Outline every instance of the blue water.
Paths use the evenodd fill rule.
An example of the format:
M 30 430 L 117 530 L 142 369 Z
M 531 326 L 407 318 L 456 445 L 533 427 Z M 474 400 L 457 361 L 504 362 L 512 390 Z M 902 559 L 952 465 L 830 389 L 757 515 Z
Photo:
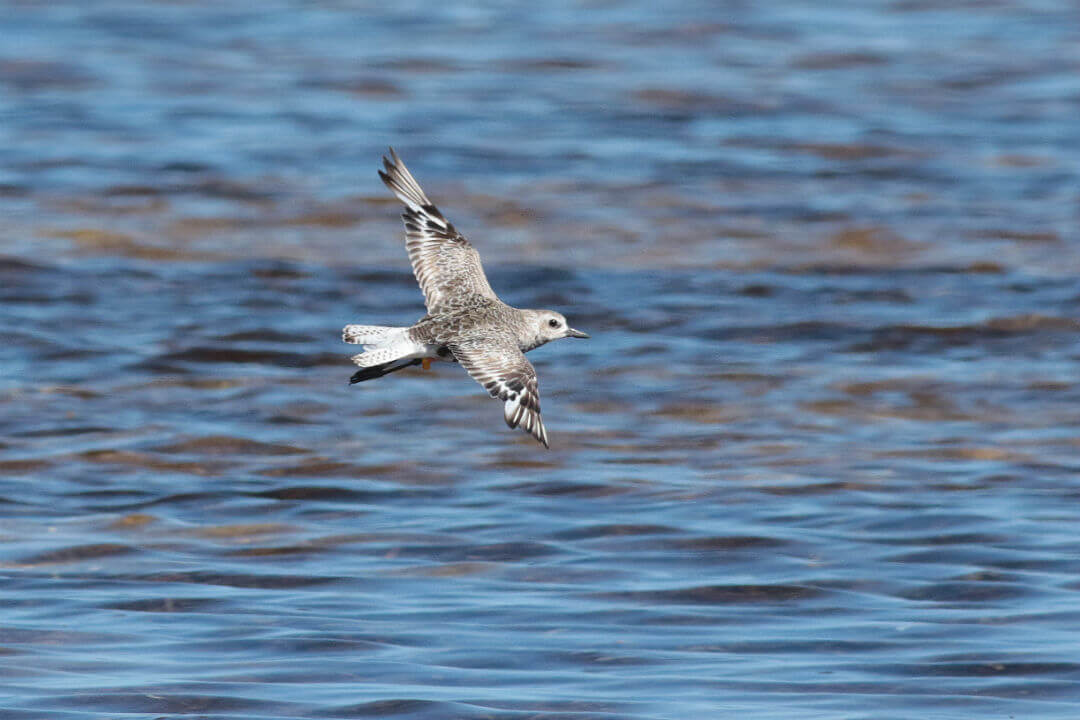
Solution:
M 1080 704 L 1080 170 L 1080 41 L 1074 6 L 911 2 L 806 4 L 564 4 L 535 7 L 321 3 L 3 3 L 0 9 L 0 637 L 0 716 L 6 718 L 591 718 L 1076 718 Z M 457 367 L 443 364 L 349 387 L 351 349 L 338 341 L 346 322 L 407 324 L 424 313 L 400 240 L 399 208 L 374 175 L 381 154 L 393 143 L 442 210 L 480 248 L 494 288 L 515 306 L 557 308 L 594 339 L 554 343 L 534 351 L 551 451 L 503 425 L 500 407 Z

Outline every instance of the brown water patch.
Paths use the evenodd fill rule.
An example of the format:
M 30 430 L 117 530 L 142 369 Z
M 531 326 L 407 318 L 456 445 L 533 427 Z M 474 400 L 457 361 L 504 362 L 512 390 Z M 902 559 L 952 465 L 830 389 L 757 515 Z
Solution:
M 250 538 L 260 537 L 265 535 L 291 533 L 297 531 L 294 527 L 279 523 L 250 523 L 248 524 L 239 524 L 215 526 L 197 528 L 185 531 L 182 534 L 206 538 L 246 540 Z
M 395 556 L 408 557 L 420 557 L 443 563 L 468 562 L 503 563 L 514 563 L 528 561 L 560 554 L 555 547 L 545 543 L 535 542 L 511 542 L 471 545 L 467 544 L 441 545 L 403 546 L 394 550 Z
M 209 611 L 224 605 L 222 599 L 193 597 L 188 598 L 182 597 L 167 597 L 119 602 L 103 605 L 103 609 L 137 612 L 162 613 L 180 613 Z
M 1043 167 L 1052 165 L 1056 162 L 1052 157 L 1032 155 L 1016 153 L 1006 153 L 994 157 L 993 162 L 997 165 L 1002 167 L 1023 168 Z
M 398 206 L 395 198 L 391 196 L 355 194 L 337 200 L 322 202 L 308 198 L 298 199 L 301 208 L 289 214 L 264 217 L 265 224 L 269 226 L 304 226 L 346 229 L 366 221 L 385 223 L 394 217 L 394 211 Z
M 1069 389 L 1073 387 L 1073 383 L 1058 381 L 1047 380 L 1045 381 L 1034 381 L 1026 384 L 1025 388 L 1029 390 L 1044 392 L 1061 392 Z
M 312 458 L 304 462 L 287 466 L 268 468 L 259 471 L 259 474 L 268 477 L 328 477 L 365 478 L 395 476 L 408 476 L 412 473 L 416 473 L 417 481 L 423 479 L 417 470 L 406 462 L 398 463 L 365 465 L 328 460 L 323 458 Z
M 724 424 L 733 422 L 742 417 L 745 413 L 731 406 L 721 405 L 717 403 L 679 403 L 666 405 L 655 411 L 653 415 L 664 418 L 681 420 L 704 424 Z
M 872 263 L 849 263 L 843 264 L 818 262 L 787 265 L 779 267 L 774 265 L 768 267 L 778 272 L 802 275 L 824 275 L 853 276 L 877 273 L 883 269 L 880 265 Z M 966 265 L 916 265 L 900 262 L 890 269 L 916 273 L 964 275 L 971 274 L 1003 274 L 1008 271 L 1005 265 L 989 261 L 977 261 Z
M 863 491 L 879 489 L 874 483 L 847 481 L 842 482 L 836 481 L 829 481 L 825 482 L 812 482 L 796 485 L 760 485 L 754 487 L 761 492 L 779 496 L 809 496 L 839 493 L 846 491 Z
M 0 461 L 0 474 L 7 474 L 18 475 L 30 473 L 52 466 L 52 462 L 38 459 L 25 459 L 21 460 L 10 460 Z
M 629 492 L 631 488 L 615 484 L 599 484 L 551 481 L 549 482 L 529 482 L 509 486 L 505 489 L 515 492 L 522 492 L 533 495 L 550 497 L 569 496 L 588 498 L 608 497 Z
M 848 382 L 836 384 L 833 388 L 852 395 L 864 396 L 882 393 L 901 391 L 914 391 L 925 390 L 934 386 L 937 381 L 933 376 L 908 376 L 908 377 L 884 379 L 884 380 Z
M 1050 316 L 1038 313 L 1029 313 L 1021 315 L 1006 317 L 999 317 L 993 318 L 986 322 L 986 326 L 989 330 L 1013 333 L 1022 333 L 1036 331 L 1080 331 L 1080 320 L 1070 317 Z
M 140 528 L 158 522 L 158 518 L 152 515 L 141 513 L 132 513 L 119 518 L 108 524 L 108 528 L 114 530 L 127 530 Z
M 492 467 L 511 469 L 551 469 L 561 467 L 564 463 L 557 461 L 551 461 L 532 459 L 525 457 L 516 457 L 508 453 L 504 453 L 487 464 Z
M 509 65 L 512 69 L 532 72 L 571 71 L 598 69 L 605 67 L 603 63 L 595 59 L 580 57 L 555 57 L 535 59 L 510 61 Z
M 151 215 L 167 212 L 170 208 L 169 200 L 163 197 L 142 195 L 96 195 L 71 196 L 42 199 L 39 204 L 51 213 L 56 212 L 72 214 L 83 218 L 104 215 L 108 217 Z
M 1048 231 L 1019 231 L 1002 229 L 974 232 L 974 237 L 982 239 L 1003 240 L 1020 243 L 1061 243 L 1061 238 L 1056 232 Z
M 406 497 L 405 493 L 401 491 L 360 491 L 342 487 L 330 486 L 292 486 L 251 493 L 252 496 L 278 500 L 303 501 L 354 502 L 359 503 L 370 502 L 391 497 Z
M 389 575 L 408 577 L 466 577 L 486 574 L 501 568 L 502 564 L 491 562 L 461 561 L 463 562 L 448 562 L 430 566 L 395 569 L 388 572 Z
M 598 524 L 559 532 L 553 535 L 554 538 L 562 540 L 587 540 L 591 539 L 629 536 L 679 534 L 683 532 L 681 529 L 662 525 L 636 524 Z
M 810 412 L 827 415 L 844 416 L 855 414 L 858 412 L 865 412 L 863 406 L 859 403 L 844 399 L 825 399 L 799 403 L 799 407 Z
M 48 236 L 72 240 L 82 253 L 111 254 L 146 260 L 173 261 L 183 260 L 190 261 L 204 261 L 220 258 L 215 254 L 146 244 L 127 234 L 90 228 L 82 228 L 71 230 L 53 230 L 47 232 Z
M 695 91 L 655 87 L 642 89 L 633 93 L 633 99 L 638 102 L 672 111 L 689 112 L 705 112 L 729 115 L 740 115 L 767 112 L 775 109 L 758 103 Z
M 160 377 L 147 382 L 121 388 L 128 391 L 146 388 L 169 388 L 176 387 L 203 390 L 220 390 L 241 387 L 250 384 L 251 380 L 244 378 L 205 378 L 176 376 L 178 377 Z
M 194 454 L 216 456 L 243 455 L 277 456 L 309 453 L 306 449 L 288 445 L 260 442 L 246 438 L 230 436 L 205 436 L 154 448 L 155 452 L 171 454 Z
M 979 414 L 959 409 L 951 399 L 941 391 L 930 388 L 905 392 L 904 402 L 899 402 L 895 399 L 875 397 L 871 400 L 854 400 L 837 398 L 803 402 L 799 403 L 799 407 L 811 412 L 834 416 L 864 416 L 886 418 L 895 418 L 927 422 L 946 421 L 965 421 L 987 416 L 990 410 L 982 407 Z
M 631 402 L 614 398 L 605 398 L 607 399 L 596 400 L 574 401 L 571 406 L 574 411 L 585 415 L 596 414 L 615 414 L 626 413 L 636 409 L 636 405 Z
M 812 70 L 835 70 L 882 65 L 889 62 L 888 57 L 869 51 L 848 51 L 844 52 L 828 52 L 804 54 L 795 59 L 791 66 L 799 69 Z
M 785 150 L 809 153 L 825 159 L 839 161 L 855 161 L 877 159 L 889 157 L 905 156 L 909 157 L 913 155 L 911 151 L 888 146 L 853 143 L 824 143 L 805 142 L 782 145 Z
M 891 256 L 907 258 L 923 249 L 923 245 L 906 240 L 890 229 L 881 227 L 856 227 L 843 230 L 835 234 L 829 239 L 829 244 L 838 249 L 864 254 Z
M 763 391 L 774 389 L 783 386 L 792 379 L 781 375 L 742 371 L 721 370 L 716 372 L 709 372 L 705 377 L 725 382 L 736 383 L 746 386 L 745 391 L 752 395 L 756 395 Z
M 123 465 L 154 470 L 185 473 L 204 476 L 219 474 L 224 467 L 220 465 L 210 465 L 206 463 L 166 461 L 149 454 L 140 452 L 108 449 L 87 450 L 78 454 L 78 457 L 91 462 L 103 464 Z
M 1014 331 L 982 325 L 939 326 L 903 324 L 876 328 L 868 341 L 855 343 L 850 348 L 850 352 L 879 352 L 883 351 L 934 352 L 951 347 L 969 346 L 997 338 L 1002 338 L 1012 335 Z
M 113 543 L 98 543 L 68 547 L 41 553 L 27 557 L 18 562 L 18 566 L 32 566 L 76 563 L 85 561 L 130 554 L 137 552 L 136 548 L 125 545 Z
M 160 187 L 145 185 L 114 185 L 106 188 L 102 191 L 102 195 L 109 197 L 154 197 L 162 195 L 166 192 L 164 188 Z
M 385 60 L 380 66 L 391 70 L 417 74 L 436 74 L 457 72 L 462 69 L 458 63 L 442 58 L 418 57 Z
M 712 536 L 708 537 L 702 537 L 667 539 L 660 541 L 660 546 L 683 550 L 710 551 L 727 551 L 754 548 L 771 548 L 786 545 L 785 541 L 770 537 L 750 536 Z
M 259 224 L 256 220 L 248 218 L 217 216 L 217 217 L 208 216 L 206 217 L 186 217 L 178 218 L 169 222 L 166 227 L 168 234 L 180 237 L 200 237 L 207 233 L 255 228 Z
M 606 458 L 602 461 L 606 464 L 619 465 L 645 465 L 652 466 L 675 465 L 679 464 L 674 459 L 667 457 L 649 455 L 640 453 L 641 448 L 634 448 L 637 453 L 631 455 L 620 457 L 610 457 Z
M 875 453 L 875 457 L 920 458 L 950 460 L 964 460 L 1023 463 L 1033 462 L 1035 458 L 1027 454 L 1001 448 L 982 446 L 972 447 L 954 447 L 911 450 L 895 450 Z
M 335 79 L 321 78 L 309 80 L 301 84 L 312 87 L 346 93 L 357 96 L 390 99 L 402 98 L 408 94 L 397 84 L 383 78 L 371 77 L 354 77 L 345 79 Z
M 759 455 L 763 458 L 768 459 L 778 455 L 785 455 L 801 449 L 803 446 L 798 444 L 777 442 L 778 443 L 761 443 L 749 445 L 748 449 L 755 454 Z
M 507 207 L 494 211 L 490 212 L 485 215 L 485 220 L 492 225 L 505 228 L 511 228 L 530 227 L 536 225 L 538 220 L 536 212 L 531 209 L 523 208 Z
M 245 548 L 224 553 L 227 557 L 249 557 L 256 558 L 261 557 L 270 558 L 306 555 L 325 551 L 325 547 L 317 545 L 302 545 L 272 546 Z
M 261 589 L 273 590 L 278 589 L 290 589 L 320 586 L 340 582 L 348 579 L 334 576 L 269 574 L 228 573 L 205 571 L 191 571 L 187 572 L 165 572 L 128 578 L 135 580 L 158 583 L 183 583 L 240 588 Z

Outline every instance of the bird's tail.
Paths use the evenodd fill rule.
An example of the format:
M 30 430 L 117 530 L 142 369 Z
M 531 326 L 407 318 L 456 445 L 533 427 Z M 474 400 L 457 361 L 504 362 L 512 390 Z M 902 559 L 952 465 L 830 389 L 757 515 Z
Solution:
M 402 333 L 407 328 L 350 324 L 343 328 L 342 340 L 347 343 L 364 345 L 365 351 L 373 346 L 381 344 L 392 336 Z
M 350 384 L 353 384 L 381 377 L 385 375 L 407 367 L 421 364 L 422 360 L 418 358 L 416 359 L 405 358 L 369 367 L 363 367 L 352 375 L 350 379 Z
M 409 328 L 380 326 L 348 325 L 343 330 L 343 342 L 363 345 L 364 352 L 352 356 L 351 360 L 361 369 L 352 376 L 350 382 L 355 383 L 379 377 L 412 365 L 419 364 L 424 353 L 424 348 L 409 337 L 408 332 Z

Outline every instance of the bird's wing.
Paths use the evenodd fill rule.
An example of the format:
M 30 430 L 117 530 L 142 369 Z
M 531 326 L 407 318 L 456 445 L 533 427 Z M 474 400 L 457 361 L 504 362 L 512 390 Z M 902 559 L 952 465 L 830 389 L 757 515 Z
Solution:
M 520 427 L 545 446 L 549 447 L 547 432 L 541 417 L 536 371 L 513 340 L 485 339 L 481 341 L 465 341 L 447 345 L 458 361 L 493 397 L 504 401 L 504 418 L 510 428 Z
M 380 170 L 379 175 L 384 183 L 407 207 L 402 216 L 406 230 L 406 246 L 414 273 L 425 297 L 425 302 L 429 311 L 451 307 L 472 295 L 478 295 L 492 299 L 497 299 L 486 278 L 478 252 L 454 227 L 431 202 L 394 150 L 390 148 L 390 158 L 383 157 L 385 171 Z

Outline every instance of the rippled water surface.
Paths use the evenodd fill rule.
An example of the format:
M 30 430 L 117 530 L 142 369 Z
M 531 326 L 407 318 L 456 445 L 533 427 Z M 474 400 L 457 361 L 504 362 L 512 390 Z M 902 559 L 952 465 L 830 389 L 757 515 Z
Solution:
M 3 3 L 0 19 L 0 711 L 3 718 L 629 718 L 1076 718 L 1080 704 L 1080 25 L 1071 3 L 777 3 L 554 3 L 536 7 L 322 3 Z M 424 312 L 401 244 L 397 207 L 373 173 L 386 145 L 395 144 L 433 198 L 482 251 L 494 286 L 513 305 L 557 307 L 594 340 L 559 342 L 534 351 L 552 450 L 504 427 L 499 407 L 456 366 L 410 371 L 351 388 L 345 322 L 409 323 Z

